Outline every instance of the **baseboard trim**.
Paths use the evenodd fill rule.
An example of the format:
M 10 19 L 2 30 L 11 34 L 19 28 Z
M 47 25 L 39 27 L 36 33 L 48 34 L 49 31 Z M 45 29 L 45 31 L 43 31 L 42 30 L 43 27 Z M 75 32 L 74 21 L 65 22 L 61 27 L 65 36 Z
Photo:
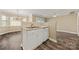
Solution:
M 71 32 L 62 30 L 58 30 L 56 31 L 63 32 L 74 34 L 79 34 L 76 32 Z
M 52 41 L 56 43 L 57 43 L 57 40 L 50 38 L 48 39 Z

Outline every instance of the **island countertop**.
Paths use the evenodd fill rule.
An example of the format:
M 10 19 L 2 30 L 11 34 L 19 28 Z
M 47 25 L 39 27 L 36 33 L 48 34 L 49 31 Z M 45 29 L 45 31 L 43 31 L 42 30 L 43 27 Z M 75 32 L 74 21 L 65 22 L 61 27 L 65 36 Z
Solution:
M 0 27 L 0 35 L 7 34 L 7 33 L 16 32 L 24 30 L 29 31 L 41 29 L 47 28 L 49 27 L 28 27 L 22 28 L 19 26 L 12 26 L 8 27 Z
M 23 30 L 29 31 L 33 30 L 44 29 L 49 27 L 26 27 L 22 29 L 25 29 Z
M 23 33 L 23 42 L 22 46 L 24 50 L 32 50 L 36 48 L 40 45 L 45 41 L 47 40 L 49 35 L 48 34 L 48 28 L 47 27 L 45 28 L 31 28 L 29 29 L 28 27 L 28 31 L 26 27 L 22 33 Z

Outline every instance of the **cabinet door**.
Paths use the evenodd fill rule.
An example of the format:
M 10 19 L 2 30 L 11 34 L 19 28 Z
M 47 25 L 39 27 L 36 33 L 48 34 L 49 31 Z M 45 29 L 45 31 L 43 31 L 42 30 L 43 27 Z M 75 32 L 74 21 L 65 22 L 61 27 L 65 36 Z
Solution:
M 23 46 L 25 50 L 29 50 L 34 49 L 37 47 L 48 38 L 48 29 L 37 29 L 39 30 L 35 30 L 27 31 L 23 32 Z

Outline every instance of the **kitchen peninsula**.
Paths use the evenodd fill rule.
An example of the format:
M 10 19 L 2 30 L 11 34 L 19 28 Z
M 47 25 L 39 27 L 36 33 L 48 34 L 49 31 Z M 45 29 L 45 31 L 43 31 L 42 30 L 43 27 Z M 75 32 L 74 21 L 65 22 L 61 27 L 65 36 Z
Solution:
M 48 39 L 48 28 L 46 27 L 42 27 L 44 28 L 24 28 L 23 31 L 23 49 L 26 50 L 32 50 L 39 46 L 41 44 Z

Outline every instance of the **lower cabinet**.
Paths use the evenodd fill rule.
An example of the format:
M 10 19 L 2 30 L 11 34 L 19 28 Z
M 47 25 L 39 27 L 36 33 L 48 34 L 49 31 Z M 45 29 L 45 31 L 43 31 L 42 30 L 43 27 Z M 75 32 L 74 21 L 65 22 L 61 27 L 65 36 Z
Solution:
M 48 28 L 43 28 L 45 29 L 39 29 L 28 31 L 24 30 L 23 33 L 23 49 L 26 50 L 32 50 L 39 46 L 41 44 L 48 39 Z

